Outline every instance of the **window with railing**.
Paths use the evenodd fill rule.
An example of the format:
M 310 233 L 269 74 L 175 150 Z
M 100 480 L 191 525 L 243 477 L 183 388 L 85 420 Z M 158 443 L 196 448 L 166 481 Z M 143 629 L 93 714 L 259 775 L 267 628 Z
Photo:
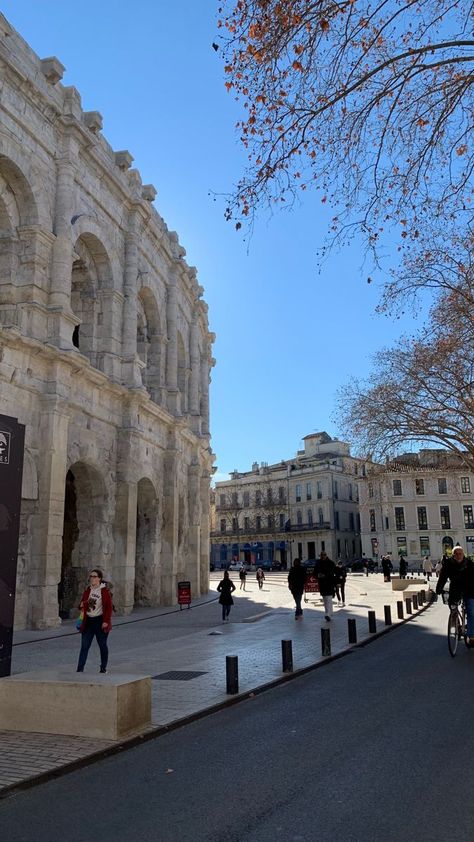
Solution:
M 420 529 L 428 529 L 427 509 L 423 506 L 424 507 L 417 507 L 418 527 Z
M 312 484 L 313 483 L 309 482 L 307 483 L 306 484 L 306 500 L 309 501 L 312 499 Z
M 301 485 L 299 484 L 298 483 L 295 487 L 295 500 L 296 502 L 300 502 L 301 500 Z
M 370 529 L 371 533 L 376 531 L 376 526 L 375 509 L 369 509 L 369 521 Z
M 440 506 L 440 521 L 442 529 L 451 529 L 450 512 L 449 506 Z
M 401 530 L 405 531 L 405 515 L 403 507 L 395 507 L 395 528 L 397 531 Z
M 470 530 L 474 529 L 473 505 L 464 505 L 463 508 L 464 525 L 466 529 L 470 529 Z
M 311 509 L 308 509 L 307 514 L 307 522 L 310 527 L 313 523 L 313 514 Z
M 319 508 L 318 511 L 318 521 L 320 525 L 322 525 L 324 521 L 324 513 L 322 508 Z

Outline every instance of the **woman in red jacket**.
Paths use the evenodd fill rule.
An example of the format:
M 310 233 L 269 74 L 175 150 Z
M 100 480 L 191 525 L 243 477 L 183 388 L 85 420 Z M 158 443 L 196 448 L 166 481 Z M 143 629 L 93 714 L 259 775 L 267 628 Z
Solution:
M 110 592 L 103 580 L 103 572 L 99 569 L 93 569 L 89 575 L 89 586 L 83 593 L 79 608 L 83 613 L 83 618 L 80 628 L 82 640 L 78 663 L 77 672 L 83 672 L 92 640 L 96 637 L 99 646 L 101 659 L 100 673 L 107 673 L 108 649 L 107 643 L 108 635 L 111 628 L 112 606 L 112 600 Z

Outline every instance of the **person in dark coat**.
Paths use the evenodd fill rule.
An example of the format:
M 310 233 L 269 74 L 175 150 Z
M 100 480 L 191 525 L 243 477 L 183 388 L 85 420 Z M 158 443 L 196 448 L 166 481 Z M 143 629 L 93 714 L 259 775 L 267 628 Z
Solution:
M 407 574 L 408 566 L 407 562 L 403 555 L 400 555 L 399 562 L 399 575 L 400 579 L 405 579 Z
M 288 587 L 292 594 L 295 601 L 295 619 L 299 619 L 303 614 L 301 604 L 306 578 L 306 570 L 301 566 L 301 562 L 299 558 L 295 558 L 295 559 L 288 575 Z
M 222 607 L 222 622 L 228 622 L 231 607 L 234 603 L 232 593 L 235 589 L 235 585 L 229 576 L 227 569 L 224 573 L 224 578 L 219 583 L 217 589 L 220 594 L 219 603 Z
M 384 582 L 391 582 L 391 573 L 393 566 L 389 555 L 384 555 L 381 560 L 384 577 Z
M 347 572 L 341 561 L 336 564 L 335 577 L 335 587 L 336 595 L 338 603 L 342 602 L 342 607 L 345 607 L 345 587 L 347 576 Z
M 336 566 L 323 550 L 320 554 L 320 558 L 315 567 L 315 575 L 318 580 L 319 587 L 319 591 L 323 599 L 326 621 L 330 621 L 333 611 L 332 602 L 335 592 L 335 586 Z
M 462 546 L 455 546 L 451 557 L 447 557 L 443 563 L 436 587 L 436 594 L 441 594 L 449 578 L 449 603 L 454 604 L 463 598 L 466 608 L 468 645 L 474 647 L 474 562 L 465 556 Z

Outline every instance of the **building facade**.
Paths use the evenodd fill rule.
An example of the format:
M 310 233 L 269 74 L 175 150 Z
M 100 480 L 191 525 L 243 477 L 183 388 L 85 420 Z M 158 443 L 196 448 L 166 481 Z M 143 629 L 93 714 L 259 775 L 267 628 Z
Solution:
M 361 555 L 358 509 L 358 483 L 365 470 L 365 462 L 351 456 L 348 444 L 331 438 L 326 432 L 310 434 L 304 438 L 304 450 L 298 451 L 295 458 L 272 465 L 254 463 L 250 472 L 234 472 L 229 480 L 216 483 L 211 534 L 211 562 L 216 568 L 228 566 L 232 561 L 288 567 L 296 556 L 304 560 L 316 558 L 324 549 L 332 559 L 352 559 Z
M 130 612 L 134 606 L 174 603 L 177 579 L 189 579 L 195 595 L 208 591 L 209 563 L 209 486 L 213 460 L 209 436 L 209 387 L 213 334 L 209 333 L 207 308 L 194 268 L 187 265 L 183 248 L 152 205 L 156 192 L 151 184 L 144 185 L 128 151 L 113 151 L 101 133 L 101 113 L 82 110 L 79 92 L 60 83 L 64 68 L 56 58 L 40 59 L 0 15 L 4 36 L 0 41 L 1 104 L 0 137 L 0 413 L 18 418 L 27 427 L 16 607 L 16 627 L 49 628 L 74 611 L 90 565 L 100 565 L 113 584 L 115 606 L 120 613 Z
M 425 449 L 416 454 L 407 454 L 399 457 L 385 466 L 372 466 L 364 482 L 360 484 L 360 509 L 363 552 L 368 556 L 374 558 L 390 551 L 394 559 L 402 553 L 409 561 L 416 561 L 428 555 L 436 559 L 441 557 L 446 549 L 450 550 L 456 543 L 460 543 L 469 554 L 474 554 L 474 475 L 457 456 L 441 450 Z

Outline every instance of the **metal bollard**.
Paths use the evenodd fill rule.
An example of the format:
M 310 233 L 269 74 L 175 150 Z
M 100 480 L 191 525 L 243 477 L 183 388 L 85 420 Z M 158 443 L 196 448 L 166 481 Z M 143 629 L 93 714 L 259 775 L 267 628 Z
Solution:
M 397 613 L 398 619 L 404 619 L 404 612 L 403 601 L 397 601 Z
M 418 601 L 418 596 L 417 594 L 413 594 L 413 606 L 414 610 L 417 610 L 419 606 Z
M 352 644 L 353 643 L 357 643 L 357 639 L 356 620 L 354 619 L 348 619 L 348 642 Z
M 325 628 L 321 628 L 321 648 L 323 657 L 327 657 L 331 655 L 330 630 Z
M 376 631 L 376 618 L 375 611 L 369 609 L 368 614 L 369 633 L 375 633 Z
M 410 597 L 407 597 L 405 601 L 406 609 L 407 614 L 412 614 L 412 601 Z
M 292 644 L 292 640 L 281 640 L 282 656 L 282 672 L 293 672 L 293 665 Z
M 391 606 L 386 605 L 384 607 L 385 625 L 390 625 L 392 624 L 391 613 Z
M 424 589 L 423 589 L 420 591 L 419 598 L 420 605 L 424 605 L 427 600 L 426 597 L 426 593 Z
M 226 690 L 227 694 L 236 694 L 239 692 L 238 679 L 238 656 L 226 656 Z

